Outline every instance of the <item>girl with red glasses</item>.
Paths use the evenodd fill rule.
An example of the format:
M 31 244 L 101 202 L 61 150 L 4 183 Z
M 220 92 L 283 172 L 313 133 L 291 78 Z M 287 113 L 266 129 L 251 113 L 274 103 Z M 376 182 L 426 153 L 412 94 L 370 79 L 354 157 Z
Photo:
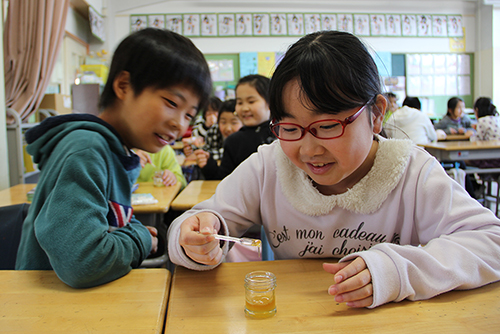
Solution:
M 263 226 L 276 259 L 309 258 L 325 258 L 324 270 L 332 274 L 332 285 L 324 289 L 332 296 L 332 303 L 341 302 L 353 307 L 374 307 L 393 301 L 426 299 L 453 289 L 472 289 L 500 279 L 500 220 L 476 201 L 457 183 L 448 176 L 437 160 L 409 140 L 386 139 L 380 136 L 387 102 L 382 93 L 379 74 L 370 53 L 359 39 L 349 33 L 333 31 L 325 31 L 307 35 L 290 47 L 271 78 L 270 93 L 271 127 L 278 140 L 270 145 L 264 145 L 220 183 L 214 196 L 185 213 L 172 223 L 169 233 L 169 254 L 174 263 L 197 270 L 211 269 L 222 262 L 228 250 L 228 244 L 215 239 L 213 233 L 238 236 L 255 224 Z M 338 258 L 338 263 L 327 258 Z

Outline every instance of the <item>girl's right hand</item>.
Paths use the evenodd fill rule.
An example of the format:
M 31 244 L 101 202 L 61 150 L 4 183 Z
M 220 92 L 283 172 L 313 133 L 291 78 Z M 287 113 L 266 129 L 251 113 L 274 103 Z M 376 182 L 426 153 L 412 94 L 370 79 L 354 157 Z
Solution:
M 196 262 L 207 265 L 215 265 L 219 263 L 222 257 L 222 250 L 219 241 L 212 236 L 217 233 L 220 228 L 220 222 L 217 216 L 209 212 L 202 212 L 186 219 L 181 225 L 180 230 L 179 243 L 183 248 L 187 256 Z
M 457 130 L 453 128 L 450 127 L 449 130 L 450 134 L 457 134 Z

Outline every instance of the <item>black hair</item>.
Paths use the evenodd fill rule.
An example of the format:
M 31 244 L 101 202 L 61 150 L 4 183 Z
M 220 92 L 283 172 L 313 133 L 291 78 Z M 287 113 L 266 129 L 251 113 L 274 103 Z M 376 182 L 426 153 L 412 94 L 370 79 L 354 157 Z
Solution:
M 269 91 L 270 79 L 262 75 L 255 74 L 249 75 L 240 78 L 236 86 L 236 90 L 240 84 L 248 84 L 252 87 L 255 88 L 259 95 L 266 101 L 267 105 L 271 104 L 270 103 L 270 96 Z
M 479 97 L 474 104 L 474 110 L 478 109 L 477 110 L 477 117 L 479 118 L 487 116 L 494 116 L 498 115 L 496 108 L 497 107 L 493 104 L 491 99 L 487 97 Z
M 450 109 L 452 112 L 454 111 L 456 107 L 459 102 L 464 102 L 462 101 L 464 100 L 459 97 L 453 97 L 449 99 L 447 103 L 447 115 L 450 116 Z
M 376 95 L 381 94 L 381 80 L 375 62 L 366 48 L 358 38 L 349 33 L 337 31 L 322 31 L 306 35 L 290 47 L 276 69 L 271 80 L 270 89 L 271 98 L 270 107 L 272 119 L 279 120 L 289 115 L 284 108 L 283 93 L 284 86 L 293 79 L 297 79 L 304 97 L 308 99 L 314 111 L 318 113 L 338 114 L 342 111 L 365 105 L 369 102 L 374 103 Z
M 99 104 L 100 108 L 104 109 L 114 104 L 117 97 L 113 88 L 113 82 L 120 73 L 126 70 L 130 75 L 130 83 L 136 97 L 147 88 L 163 89 L 176 85 L 184 85 L 194 90 L 200 101 L 198 108 L 202 109 L 206 105 L 212 89 L 212 83 L 208 66 L 203 55 L 189 39 L 174 32 L 167 30 L 152 28 L 147 28 L 131 34 L 122 41 L 116 49 L 113 56 L 107 81 L 101 96 Z
M 383 94 L 387 99 L 392 98 L 397 98 L 396 94 L 395 94 L 392 92 L 387 92 Z
M 236 101 L 235 99 L 231 99 L 223 102 L 222 103 L 219 109 L 218 118 L 217 122 L 219 123 L 221 115 L 224 112 L 228 112 L 235 113 Z
M 210 97 L 207 105 L 203 110 L 202 114 L 204 119 L 206 119 L 206 112 L 210 109 L 218 112 L 223 102 L 217 97 L 215 96 L 211 96 L 213 97 Z
M 420 110 L 421 110 L 421 103 L 418 97 L 412 97 L 408 96 L 404 99 L 403 104 L 403 106 L 406 106 Z

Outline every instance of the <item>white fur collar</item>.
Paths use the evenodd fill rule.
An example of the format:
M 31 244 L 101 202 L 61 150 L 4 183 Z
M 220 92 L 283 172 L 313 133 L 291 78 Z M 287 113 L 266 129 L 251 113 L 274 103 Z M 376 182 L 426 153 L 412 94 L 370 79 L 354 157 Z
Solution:
M 356 213 L 369 214 L 379 209 L 389 194 L 396 186 L 400 180 L 408 164 L 413 143 L 409 140 L 386 139 L 379 139 L 379 145 L 373 166 L 366 176 L 344 194 L 326 196 L 321 194 L 313 185 L 312 181 L 305 172 L 295 166 L 283 152 L 280 145 L 276 145 L 276 163 L 278 178 L 283 192 L 285 196 L 295 209 L 307 215 L 314 216 L 324 215 L 328 213 L 336 206 Z

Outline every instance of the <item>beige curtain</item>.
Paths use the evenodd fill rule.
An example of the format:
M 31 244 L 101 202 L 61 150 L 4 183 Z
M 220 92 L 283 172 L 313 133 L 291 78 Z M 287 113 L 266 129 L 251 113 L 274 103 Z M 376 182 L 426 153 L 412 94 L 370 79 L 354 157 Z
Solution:
M 10 0 L 7 17 L 4 28 L 4 58 L 5 80 L 5 93 L 6 107 L 15 109 L 21 116 L 23 120 L 27 119 L 39 106 L 49 82 L 59 51 L 65 31 L 65 24 L 70 0 Z

